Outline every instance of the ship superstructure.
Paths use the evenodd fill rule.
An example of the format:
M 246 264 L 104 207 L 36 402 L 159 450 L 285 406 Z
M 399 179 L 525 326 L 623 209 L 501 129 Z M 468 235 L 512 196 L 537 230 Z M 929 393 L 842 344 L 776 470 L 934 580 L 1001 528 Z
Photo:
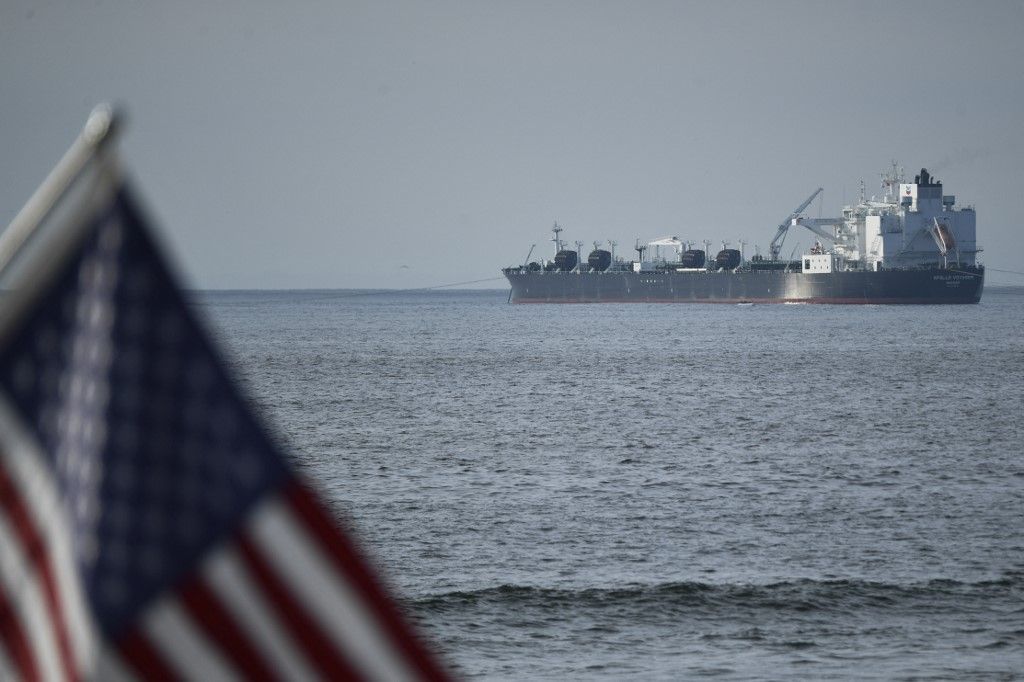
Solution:
M 823 192 L 820 187 L 779 224 L 766 257 L 757 252 L 748 260 L 744 240 L 732 249 L 727 241 L 712 258 L 711 241 L 693 242 L 671 235 L 635 245 L 636 260 L 628 260 L 594 244 L 594 249 L 584 261 L 579 240 L 573 252 L 560 237 L 563 228 L 554 224 L 556 252 L 553 260 L 531 262 L 502 270 L 512 285 L 511 299 L 515 302 L 700 301 L 712 302 L 757 301 L 767 302 L 932 303 L 978 302 L 982 293 L 984 270 L 977 262 L 976 219 L 973 207 L 957 205 L 955 196 L 943 194 L 943 185 L 924 168 L 909 183 L 896 163 L 882 177 L 882 197 L 865 198 L 862 184 L 859 202 L 843 208 L 839 217 L 810 218 L 803 211 Z M 817 237 L 813 246 L 797 258 L 780 258 L 787 234 L 793 227 L 807 228 Z
M 806 227 L 822 240 L 828 253 L 835 257 L 834 267 L 839 270 L 854 270 L 864 268 L 876 270 L 886 267 L 909 267 L 954 262 L 968 266 L 976 265 L 976 221 L 973 206 L 957 207 L 955 196 L 944 194 L 942 183 L 933 178 L 924 167 L 912 182 L 906 182 L 902 170 L 894 164 L 890 171 L 882 175 L 883 197 L 868 200 L 862 195 L 858 204 L 844 207 L 839 218 L 809 218 L 800 213 L 821 191 L 820 187 L 788 220 L 790 224 L 782 225 L 771 247 L 773 259 L 777 259 L 788 225 Z

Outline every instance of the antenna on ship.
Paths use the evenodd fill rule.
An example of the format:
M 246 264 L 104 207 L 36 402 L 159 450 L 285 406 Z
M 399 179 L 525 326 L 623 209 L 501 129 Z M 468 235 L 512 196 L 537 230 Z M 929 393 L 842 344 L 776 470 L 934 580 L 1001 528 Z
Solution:
M 882 174 L 882 187 L 884 191 L 884 197 L 887 202 L 891 202 L 896 199 L 898 191 L 898 185 L 904 181 L 904 169 L 898 166 L 897 160 L 893 159 L 891 163 L 891 170 Z
M 602 243 L 601 241 L 595 240 L 593 243 L 594 251 L 599 250 Z
M 562 242 L 560 238 L 560 233 L 564 229 L 555 222 L 552 231 L 555 235 L 552 240 L 556 246 L 556 253 L 562 250 Z

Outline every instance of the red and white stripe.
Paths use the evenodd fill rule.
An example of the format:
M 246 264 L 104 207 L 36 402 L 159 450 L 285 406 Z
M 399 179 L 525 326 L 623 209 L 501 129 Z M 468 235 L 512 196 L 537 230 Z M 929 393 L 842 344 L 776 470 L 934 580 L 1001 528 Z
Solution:
M 279 495 L 258 504 L 238 538 L 211 553 L 183 586 L 148 609 L 138 626 L 118 644 L 119 657 L 141 678 L 287 680 L 345 679 L 400 680 L 447 679 L 445 672 L 418 642 L 353 545 L 307 489 L 293 481 Z
M 27 680 L 75 680 L 90 677 L 94 658 L 95 627 L 89 617 L 72 553 L 70 535 L 55 483 L 35 441 L 29 437 L 5 400 L 0 398 L 0 560 L 0 679 Z
M 5 400 L 0 396 L 0 651 L 0 680 L 157 679 L 285 679 L 289 680 L 346 679 L 401 680 L 447 679 L 446 673 L 415 637 L 357 550 L 309 490 L 293 481 L 280 494 L 258 504 L 238 538 L 211 552 L 187 581 L 152 605 L 125 637 L 98 650 L 97 628 L 90 618 L 72 554 L 69 530 L 49 467 Z

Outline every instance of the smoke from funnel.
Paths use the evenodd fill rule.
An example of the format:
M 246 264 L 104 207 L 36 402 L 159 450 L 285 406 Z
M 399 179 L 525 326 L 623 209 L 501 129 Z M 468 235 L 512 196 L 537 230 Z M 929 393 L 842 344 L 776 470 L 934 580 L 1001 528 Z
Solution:
M 962 166 L 968 165 L 991 156 L 994 154 L 993 150 L 984 148 L 976 149 L 959 148 L 959 149 L 952 150 L 943 157 L 933 163 L 925 164 L 925 167 L 929 169 L 933 177 L 938 173 L 944 172 L 951 168 L 956 168 Z

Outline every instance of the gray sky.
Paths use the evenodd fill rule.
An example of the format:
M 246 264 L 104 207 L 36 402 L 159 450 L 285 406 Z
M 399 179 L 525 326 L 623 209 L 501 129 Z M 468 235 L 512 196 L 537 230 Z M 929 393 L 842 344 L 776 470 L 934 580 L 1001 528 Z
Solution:
M 80 129 L 93 104 L 107 99 L 124 105 L 130 118 L 122 152 L 145 200 L 193 285 L 208 288 L 414 287 L 499 276 L 499 267 L 523 261 L 532 242 L 540 255 L 552 256 L 549 228 L 558 219 L 569 241 L 618 239 L 621 253 L 635 241 L 671 234 L 694 240 L 746 239 L 765 248 L 779 222 L 817 186 L 825 187 L 821 215 L 834 215 L 857 195 L 860 179 L 877 194 L 879 173 L 895 158 L 912 174 L 926 165 L 961 202 L 976 204 L 983 259 L 990 267 L 1024 271 L 1021 158 L 1024 142 L 1024 2 L 460 2 L 6 2 L 0 5 L 0 223 L 8 222 Z M 786 244 L 810 246 L 810 233 L 792 232 Z M 1024 278 L 991 273 L 988 281 L 1022 283 Z

